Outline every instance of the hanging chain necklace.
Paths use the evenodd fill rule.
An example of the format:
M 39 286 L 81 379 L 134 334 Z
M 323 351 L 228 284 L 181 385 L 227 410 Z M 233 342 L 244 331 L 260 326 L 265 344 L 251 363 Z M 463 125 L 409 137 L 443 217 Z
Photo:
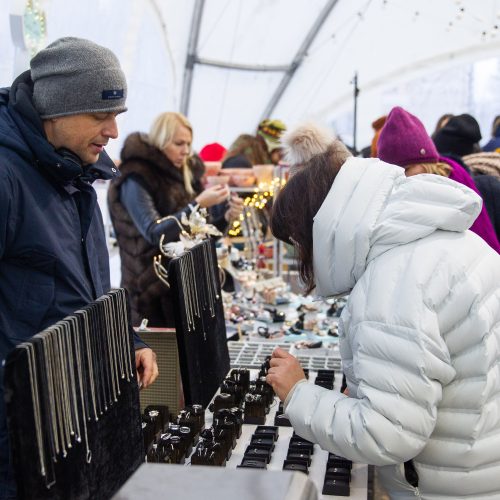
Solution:
M 92 419 L 97 422 L 104 413 L 117 402 L 121 392 L 121 381 L 135 381 L 134 373 L 135 367 L 129 329 L 125 290 L 114 290 L 88 306 L 32 337 L 29 342 L 20 343 L 18 348 L 26 352 L 26 361 L 29 380 L 39 471 L 49 489 L 56 481 L 54 465 L 60 457 L 65 458 L 76 443 L 84 442 L 86 463 L 92 460 L 87 423 Z M 196 303 L 197 293 L 195 288 L 189 295 L 191 324 L 194 328 L 194 317 L 201 312 Z M 194 267 L 191 260 L 185 274 L 186 280 L 194 280 Z

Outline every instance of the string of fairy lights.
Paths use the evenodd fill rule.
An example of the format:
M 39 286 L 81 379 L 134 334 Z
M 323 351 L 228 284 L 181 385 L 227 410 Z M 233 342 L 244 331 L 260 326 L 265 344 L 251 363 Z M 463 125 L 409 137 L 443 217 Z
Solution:
M 254 189 L 254 193 L 244 198 L 244 208 L 238 219 L 232 222 L 232 226 L 228 231 L 228 236 L 239 236 L 244 231 L 244 227 L 254 227 L 257 219 L 256 215 L 256 211 L 263 210 L 271 199 L 273 198 L 276 191 L 286 183 L 286 180 L 276 177 L 269 183 L 260 183 Z

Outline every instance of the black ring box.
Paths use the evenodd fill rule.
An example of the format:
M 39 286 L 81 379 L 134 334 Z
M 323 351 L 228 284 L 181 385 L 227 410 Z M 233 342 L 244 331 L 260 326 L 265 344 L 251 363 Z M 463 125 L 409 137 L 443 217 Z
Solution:
M 271 452 L 274 450 L 275 444 L 274 440 L 270 437 L 265 437 L 257 435 L 258 436 L 255 435 L 251 437 L 250 446 L 262 449 L 266 449 L 270 451 Z
M 349 482 L 344 481 L 339 479 L 326 479 L 322 491 L 323 496 L 324 495 L 350 496 L 350 487 Z
M 352 469 L 352 461 L 349 460 L 343 457 L 338 456 L 330 453 L 328 457 L 327 464 L 327 469 L 328 467 L 332 467 L 343 468 Z
M 325 479 L 340 479 L 344 478 L 348 481 L 352 480 L 351 479 L 351 473 L 350 469 L 346 468 L 331 467 L 327 467 L 325 475 Z
M 283 470 L 298 471 L 308 474 L 309 473 L 308 468 L 308 467 L 305 463 L 297 461 L 291 460 L 285 460 L 283 466 Z
M 268 464 L 271 458 L 271 451 L 269 450 L 254 447 L 250 445 L 246 449 L 244 454 L 244 458 L 246 459 L 259 460 L 264 461 Z
M 309 467 L 311 464 L 311 457 L 309 453 L 299 453 L 291 451 L 289 451 L 286 458 L 291 461 L 299 461 L 304 463 Z
M 264 436 L 269 437 L 273 437 L 273 441 L 277 441 L 279 437 L 279 428 L 276 426 L 257 426 L 257 427 L 254 433 L 254 437 L 258 435 L 264 437 Z
M 243 458 L 242 463 L 236 467 L 239 468 L 244 468 L 263 469 L 267 469 L 267 466 L 265 461 L 251 459 L 247 459 Z

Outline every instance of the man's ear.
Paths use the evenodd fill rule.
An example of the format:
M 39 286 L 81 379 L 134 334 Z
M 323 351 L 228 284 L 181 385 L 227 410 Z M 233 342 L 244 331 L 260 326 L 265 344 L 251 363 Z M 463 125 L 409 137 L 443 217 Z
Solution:
M 55 147 L 57 148 L 58 146 L 57 142 L 56 137 L 55 127 L 60 118 L 56 117 L 55 117 L 53 118 L 44 119 L 42 122 L 46 137 L 49 143 L 50 143 Z

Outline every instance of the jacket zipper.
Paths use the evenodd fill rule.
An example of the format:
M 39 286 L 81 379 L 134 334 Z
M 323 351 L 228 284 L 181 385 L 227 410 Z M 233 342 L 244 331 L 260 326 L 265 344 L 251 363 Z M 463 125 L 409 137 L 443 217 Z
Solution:
M 419 481 L 419 477 L 412 459 L 404 463 L 404 471 L 405 479 L 414 490 L 414 494 L 417 498 L 421 498 L 419 489 L 418 488 Z

